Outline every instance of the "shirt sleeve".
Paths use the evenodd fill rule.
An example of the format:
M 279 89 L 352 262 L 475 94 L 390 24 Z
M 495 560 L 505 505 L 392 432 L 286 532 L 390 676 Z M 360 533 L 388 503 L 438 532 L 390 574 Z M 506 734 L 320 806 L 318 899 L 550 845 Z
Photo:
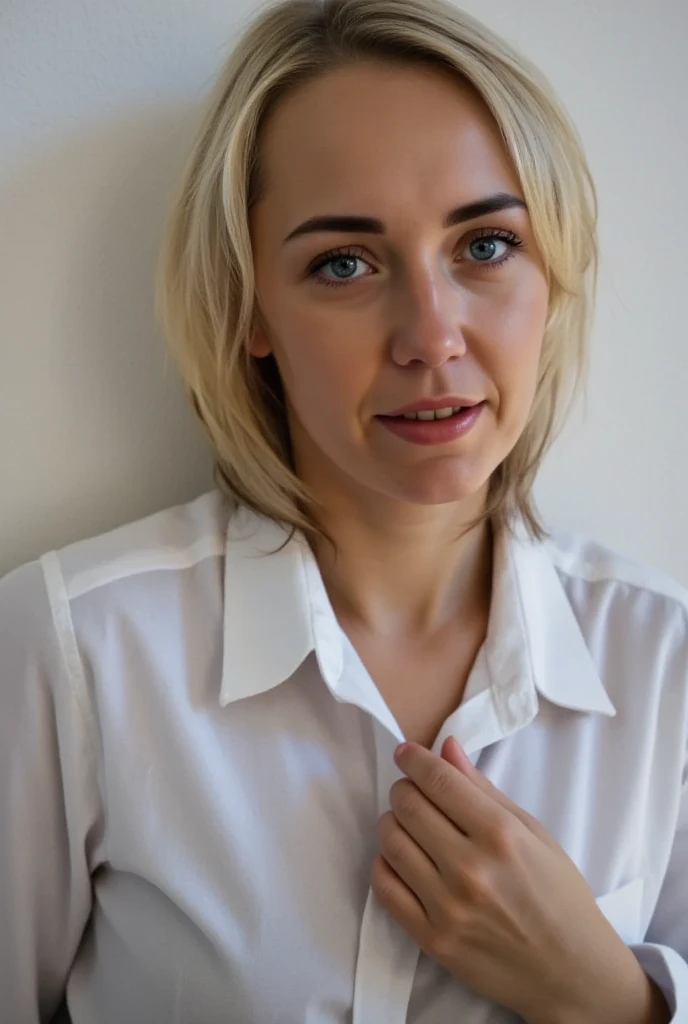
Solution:
M 70 968 L 91 909 L 91 888 L 87 849 L 98 829 L 97 791 L 92 730 L 89 726 L 83 696 L 76 690 L 72 671 L 76 654 L 69 609 L 55 554 L 20 567 L 0 580 L 0 1003 L 2 1020 L 32 1024 L 49 1021 L 61 1002 Z M 46 573 L 52 566 L 54 587 L 48 588 Z
M 688 1020 L 688 758 L 684 765 L 679 813 L 669 862 L 655 909 L 646 934 L 647 941 L 630 946 L 644 971 L 660 987 L 672 1013 L 671 1024 L 686 1024 Z

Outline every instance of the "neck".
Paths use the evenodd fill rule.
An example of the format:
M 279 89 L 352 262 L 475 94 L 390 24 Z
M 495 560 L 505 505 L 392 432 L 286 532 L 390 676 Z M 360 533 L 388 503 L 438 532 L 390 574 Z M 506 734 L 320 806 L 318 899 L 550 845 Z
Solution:
M 481 495 L 466 502 L 433 506 L 390 504 L 376 500 L 368 508 L 339 499 L 320 518 L 323 526 L 336 545 L 336 555 L 326 541 L 315 542 L 314 549 L 332 605 L 342 625 L 347 624 L 361 632 L 388 638 L 432 636 L 458 621 L 468 624 L 485 621 L 489 610 L 492 564 L 492 530 L 487 522 L 464 533 L 465 525 L 478 514 L 485 496 Z

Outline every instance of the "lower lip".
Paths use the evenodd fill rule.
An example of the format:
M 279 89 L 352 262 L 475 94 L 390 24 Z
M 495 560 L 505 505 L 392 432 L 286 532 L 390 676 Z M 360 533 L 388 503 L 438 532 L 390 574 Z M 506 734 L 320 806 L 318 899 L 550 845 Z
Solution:
M 448 443 L 468 433 L 476 423 L 482 411 L 485 401 L 465 409 L 459 413 L 443 419 L 427 420 L 413 420 L 380 416 L 376 417 L 379 422 L 391 432 L 406 440 L 419 445 L 430 445 Z

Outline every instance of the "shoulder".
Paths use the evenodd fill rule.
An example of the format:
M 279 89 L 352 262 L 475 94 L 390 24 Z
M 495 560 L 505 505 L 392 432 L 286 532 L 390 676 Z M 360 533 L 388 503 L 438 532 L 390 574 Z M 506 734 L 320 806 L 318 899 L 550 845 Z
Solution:
M 89 617 L 103 620 L 112 613 L 135 616 L 148 604 L 152 608 L 162 591 L 175 592 L 196 566 L 223 558 L 227 525 L 232 509 L 220 491 L 212 490 L 189 502 L 164 509 L 111 530 L 48 552 L 6 574 L 0 581 L 0 633 L 7 644 L 21 645 L 26 651 L 40 643 L 61 648 L 64 656 L 73 642 L 73 631 L 77 605 Z
M 614 583 L 674 601 L 688 610 L 688 589 L 664 571 L 632 558 L 613 547 L 606 545 L 584 533 L 553 529 L 543 543 L 552 561 L 561 575 L 593 583 Z
M 550 528 L 549 537 L 542 542 L 583 630 L 588 636 L 612 634 L 629 649 L 652 648 L 656 653 L 665 653 L 668 647 L 680 648 L 684 656 L 688 656 L 688 589 L 666 572 L 634 558 L 583 533 Z
M 226 531 L 231 508 L 219 491 L 212 490 L 191 501 L 167 508 L 93 537 L 84 539 L 42 556 L 43 563 L 54 563 L 62 578 L 67 596 L 71 600 L 127 579 L 138 579 L 162 571 L 178 571 L 191 568 L 204 560 L 223 557 Z

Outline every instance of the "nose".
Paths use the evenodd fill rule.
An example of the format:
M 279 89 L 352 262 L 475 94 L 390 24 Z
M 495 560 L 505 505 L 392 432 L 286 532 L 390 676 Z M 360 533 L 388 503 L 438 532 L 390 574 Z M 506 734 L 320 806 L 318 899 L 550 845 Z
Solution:
M 466 343 L 461 322 L 461 317 L 455 284 L 444 280 L 443 275 L 434 273 L 431 268 L 425 267 L 412 275 L 407 275 L 394 298 L 395 313 L 391 341 L 391 354 L 394 362 L 401 366 L 417 363 L 434 368 L 439 367 L 449 360 L 459 358 L 466 353 Z

